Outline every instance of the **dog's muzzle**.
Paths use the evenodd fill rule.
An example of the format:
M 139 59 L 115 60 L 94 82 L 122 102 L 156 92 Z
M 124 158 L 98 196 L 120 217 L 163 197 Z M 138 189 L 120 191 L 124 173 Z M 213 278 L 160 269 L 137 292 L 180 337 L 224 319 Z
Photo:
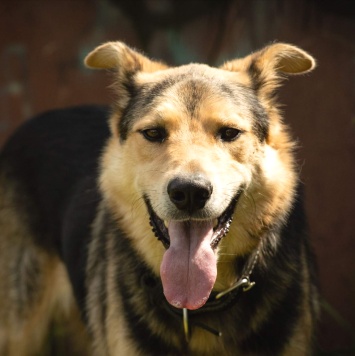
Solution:
M 170 189 L 170 193 L 176 201 L 175 206 L 180 205 L 182 207 L 178 210 L 183 212 L 183 206 L 185 206 L 186 214 L 188 210 L 196 213 L 204 208 L 212 193 L 212 186 L 203 188 L 197 184 L 194 188 L 190 187 L 186 187 L 186 182 L 181 184 L 182 180 L 175 183 L 173 179 L 168 186 L 168 194 Z M 216 223 L 213 229 L 214 233 L 210 243 L 212 248 L 216 249 L 219 243 L 228 232 L 233 219 L 233 215 L 238 201 L 243 190 L 241 188 L 234 196 L 227 207 L 220 216 L 216 219 Z M 162 243 L 166 249 L 170 247 L 170 239 L 168 229 L 163 219 L 162 219 L 156 214 L 148 197 L 146 195 L 144 198 L 149 215 L 150 224 L 155 235 Z M 194 205 L 194 209 L 190 208 Z M 200 208 L 196 209 L 198 205 Z
M 213 191 L 212 184 L 202 176 L 198 176 L 191 179 L 174 178 L 170 181 L 167 187 L 167 193 L 176 210 L 176 218 L 165 222 L 156 214 L 148 198 L 145 199 L 150 217 L 150 223 L 155 234 L 166 248 L 160 268 L 160 272 L 165 296 L 169 303 L 175 307 L 193 310 L 197 309 L 204 305 L 208 299 L 216 279 L 217 273 L 217 264 L 216 249 L 219 243 L 228 232 L 233 218 L 235 208 L 240 195 L 240 192 L 232 199 L 227 207 L 219 217 L 209 215 L 207 205 Z

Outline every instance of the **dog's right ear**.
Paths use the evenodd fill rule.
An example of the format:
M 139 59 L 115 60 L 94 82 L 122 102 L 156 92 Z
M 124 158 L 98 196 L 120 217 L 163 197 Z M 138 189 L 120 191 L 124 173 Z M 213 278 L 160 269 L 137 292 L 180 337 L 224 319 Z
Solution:
M 167 66 L 163 63 L 151 60 L 145 56 L 127 46 L 126 44 L 116 41 L 118 42 L 108 42 L 98 47 L 88 54 L 85 59 L 84 62 L 87 67 L 94 69 L 104 69 L 113 71 L 115 74 L 115 81 L 114 85 L 118 95 L 117 107 L 122 108 L 126 105 L 131 94 L 130 91 L 134 85 L 134 75 L 138 72 L 153 72 L 167 68 Z

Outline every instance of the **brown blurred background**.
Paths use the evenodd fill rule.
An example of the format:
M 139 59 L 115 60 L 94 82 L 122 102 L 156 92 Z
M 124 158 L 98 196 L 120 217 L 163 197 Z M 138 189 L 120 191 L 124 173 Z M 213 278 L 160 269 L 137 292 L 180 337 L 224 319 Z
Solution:
M 306 184 L 307 208 L 312 240 L 317 253 L 324 308 L 319 337 L 320 355 L 355 355 L 355 222 L 355 112 L 354 108 L 355 70 L 355 0 L 141 0 L 0 0 L 0 146 L 19 125 L 33 115 L 48 109 L 88 103 L 110 103 L 109 75 L 85 69 L 82 62 L 86 54 L 97 45 L 109 40 L 122 40 L 154 57 L 172 64 L 179 64 L 195 61 L 217 65 L 229 58 L 245 55 L 275 40 L 293 43 L 308 51 L 317 58 L 318 66 L 315 72 L 304 77 L 290 78 L 280 91 L 280 99 L 284 106 L 286 121 L 291 125 L 294 136 L 299 142 L 298 157 L 302 181 Z

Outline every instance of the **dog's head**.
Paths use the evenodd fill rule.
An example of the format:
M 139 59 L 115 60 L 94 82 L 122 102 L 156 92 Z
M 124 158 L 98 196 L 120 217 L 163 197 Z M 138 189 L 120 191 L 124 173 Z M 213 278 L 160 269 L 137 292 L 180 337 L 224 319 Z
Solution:
M 89 67 L 113 70 L 117 95 L 110 124 L 112 136 L 103 155 L 102 166 L 101 187 L 105 197 L 127 232 L 153 269 L 160 269 L 165 294 L 169 302 L 178 307 L 196 309 L 204 304 L 217 280 L 221 285 L 230 283 L 228 273 L 223 270 L 225 263 L 217 263 L 221 259 L 249 253 L 256 246 L 264 231 L 284 219 L 292 203 L 296 178 L 293 165 L 292 144 L 279 115 L 275 101 L 275 92 L 284 77 L 289 74 L 298 74 L 310 71 L 315 65 L 314 59 L 299 48 L 286 44 L 274 44 L 244 58 L 228 62 L 218 69 L 199 64 L 193 64 L 172 68 L 149 59 L 120 42 L 110 42 L 99 47 L 88 55 L 85 62 Z M 149 220 L 162 244 L 157 242 L 148 226 Z

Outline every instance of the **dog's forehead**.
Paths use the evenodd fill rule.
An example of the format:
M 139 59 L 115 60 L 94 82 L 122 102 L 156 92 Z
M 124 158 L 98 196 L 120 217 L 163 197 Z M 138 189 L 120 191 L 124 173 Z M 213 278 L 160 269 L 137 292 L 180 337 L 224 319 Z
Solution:
M 157 73 L 143 73 L 137 76 L 136 82 L 139 88 L 140 98 L 146 105 L 151 108 L 165 101 L 169 101 L 178 105 L 181 109 L 185 109 L 192 114 L 197 107 L 210 102 L 218 100 L 230 104 L 234 104 L 238 106 L 248 104 L 249 100 L 253 95 L 251 89 L 244 85 L 240 75 L 228 71 L 215 68 L 202 64 L 191 64 L 183 66 L 161 71 Z
M 246 115 L 250 116 L 263 115 L 262 109 L 252 89 L 245 85 L 243 81 L 243 75 L 237 73 L 215 68 L 202 64 L 189 64 L 152 73 L 138 73 L 135 79 L 136 94 L 130 102 L 120 122 L 120 135 L 122 140 L 126 139 L 128 134 L 134 123 L 143 117 L 154 113 L 162 108 L 170 107 L 181 111 L 185 111 L 190 117 L 194 117 L 197 110 L 204 106 L 208 109 L 214 102 L 219 102 L 219 107 L 230 108 L 236 111 L 242 110 Z
M 144 82 L 150 82 L 154 81 L 158 79 L 172 78 L 178 78 L 182 76 L 207 77 L 219 76 L 223 74 L 233 76 L 232 72 L 210 66 L 206 64 L 194 63 L 183 65 L 176 67 L 170 67 L 159 71 L 151 72 L 140 72 L 138 75 L 139 80 L 143 83 Z
M 136 83 L 140 86 L 149 90 L 153 87 L 156 89 L 159 88 L 160 92 L 155 91 L 156 94 L 160 94 L 167 89 L 179 89 L 183 86 L 187 89 L 191 89 L 191 86 L 205 89 L 223 87 L 245 86 L 246 81 L 244 80 L 245 76 L 241 73 L 232 72 L 216 68 L 203 64 L 190 64 L 177 67 L 171 68 L 152 73 L 148 73 L 142 72 L 137 75 L 136 79 Z

